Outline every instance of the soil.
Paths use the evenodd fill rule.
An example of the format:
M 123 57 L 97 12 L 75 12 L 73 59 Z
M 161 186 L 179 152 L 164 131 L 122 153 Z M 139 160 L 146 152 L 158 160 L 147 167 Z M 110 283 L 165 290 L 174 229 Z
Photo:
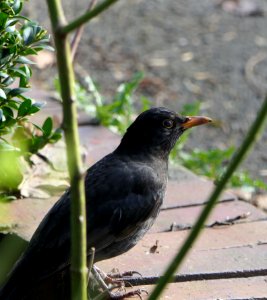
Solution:
M 179 0 L 129 0 L 120 1 L 86 27 L 77 54 L 76 63 L 89 72 L 100 87 L 103 95 L 110 99 L 121 82 L 129 79 L 137 71 L 144 71 L 145 79 L 137 93 L 142 94 L 151 99 L 154 105 L 164 105 L 179 112 L 183 104 L 197 101 L 201 101 L 201 113 L 214 119 L 216 126 L 194 129 L 187 147 L 189 152 L 194 146 L 202 149 L 225 148 L 232 145 L 239 146 L 267 93 L 267 29 L 267 1 L 252 1 L 260 7 L 260 14 L 242 16 L 223 10 L 216 0 Z M 265 129 L 255 148 L 244 163 L 243 168 L 247 169 L 256 177 L 260 177 L 267 182 L 267 130 Z M 43 27 L 50 28 L 45 1 L 33 1 L 25 4 L 25 11 L 30 18 L 38 20 Z M 71 20 L 85 11 L 88 5 L 88 0 L 64 1 L 67 18 Z M 52 80 L 56 69 L 51 67 L 35 73 L 35 84 L 51 88 Z

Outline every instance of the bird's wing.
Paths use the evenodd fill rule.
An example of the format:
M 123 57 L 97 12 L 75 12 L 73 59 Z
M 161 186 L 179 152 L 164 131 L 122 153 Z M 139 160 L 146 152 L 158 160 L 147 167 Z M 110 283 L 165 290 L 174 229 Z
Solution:
M 164 196 L 165 182 L 158 178 L 153 169 L 142 163 L 133 162 L 129 161 L 119 162 L 112 160 L 109 164 L 105 164 L 105 168 L 91 168 L 86 179 L 87 211 L 88 247 L 94 246 L 97 251 L 120 239 L 122 240 L 140 229 L 149 218 L 155 218 Z
M 161 201 L 161 199 L 158 199 L 151 194 L 143 195 L 131 193 L 120 201 L 110 201 L 98 207 L 97 213 L 92 219 L 88 218 L 88 247 L 96 247 L 96 253 L 112 243 L 126 239 L 130 236 L 132 236 L 141 229 L 148 220 L 156 217 Z M 90 224 L 94 225 L 90 228 Z

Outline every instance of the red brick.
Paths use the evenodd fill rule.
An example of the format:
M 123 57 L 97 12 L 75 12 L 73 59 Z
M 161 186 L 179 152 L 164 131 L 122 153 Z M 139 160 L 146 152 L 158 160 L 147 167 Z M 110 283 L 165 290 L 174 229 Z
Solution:
M 58 197 L 53 197 L 49 199 L 30 199 L 16 200 L 9 203 L 0 203 L 0 223 L 10 228 L 8 231 L 16 233 L 21 237 L 27 241 L 29 241 L 32 235 L 43 218 L 53 204 L 57 201 Z
M 211 280 L 207 280 L 197 281 L 169 284 L 160 297 L 159 300 L 204 300 L 227 299 L 267 299 L 267 276 L 261 276 L 259 277 L 241 278 L 231 279 Z M 155 286 L 141 286 L 137 288 L 146 289 L 150 294 L 154 287 Z M 148 296 L 143 295 L 144 300 L 148 299 Z M 129 299 L 141 299 L 137 297 L 132 298 L 126 298 Z
M 166 196 L 163 206 L 165 208 L 169 208 L 181 206 L 187 206 L 205 203 L 207 200 L 215 185 L 210 181 L 197 177 L 198 178 L 179 181 L 170 180 L 167 187 Z M 234 195 L 228 192 L 224 192 L 220 197 L 220 201 L 229 201 L 237 199 Z
M 266 236 L 267 226 L 267 221 L 239 224 L 231 226 L 204 229 L 198 240 L 191 250 L 179 271 L 176 274 L 190 277 L 201 274 L 205 277 L 210 277 L 213 273 L 215 278 L 221 277 L 236 276 L 242 277 L 242 273 L 245 277 L 247 271 L 251 274 L 252 271 L 262 274 L 261 272 L 267 272 L 267 262 L 266 258 L 267 244 Z M 158 276 L 162 274 L 172 258 L 178 250 L 188 233 L 188 231 L 175 232 L 151 234 L 146 235 L 142 241 L 134 248 L 125 254 L 115 258 L 98 263 L 97 265 L 107 271 L 111 270 L 114 266 L 122 271 L 129 270 L 137 270 L 146 278 Z M 150 249 L 155 243 L 158 239 L 158 253 L 150 254 Z M 187 280 L 185 276 L 183 280 Z
M 207 227 L 217 222 L 221 223 L 226 221 L 230 219 L 234 219 L 240 217 L 240 219 L 235 221 L 235 223 L 242 222 L 248 222 L 262 219 L 267 218 L 267 214 L 253 206 L 247 203 L 236 200 L 228 202 L 218 203 L 215 207 L 206 223 Z M 169 231 L 172 224 L 176 224 L 181 229 L 192 226 L 193 225 L 204 206 L 193 206 L 184 208 L 170 209 L 161 211 L 155 223 L 151 229 L 151 232 L 156 232 Z M 244 216 L 246 218 L 241 217 Z

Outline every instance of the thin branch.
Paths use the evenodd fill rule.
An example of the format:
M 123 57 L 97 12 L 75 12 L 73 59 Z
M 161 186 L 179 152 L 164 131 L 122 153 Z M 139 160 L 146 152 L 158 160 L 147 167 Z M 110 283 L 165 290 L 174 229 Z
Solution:
M 92 19 L 97 16 L 105 10 L 109 8 L 112 4 L 116 3 L 119 0 L 106 0 L 99 4 L 92 10 L 79 17 L 75 20 L 66 25 L 64 25 L 58 28 L 58 31 L 62 34 L 67 34 L 84 24 Z
M 160 295 L 165 287 L 171 280 L 175 272 L 192 246 L 200 232 L 203 226 L 223 189 L 230 178 L 245 156 L 248 151 L 256 140 L 256 138 L 259 134 L 261 128 L 263 128 L 267 113 L 267 96 L 261 108 L 259 109 L 258 114 L 254 122 L 251 126 L 241 146 L 231 161 L 227 169 L 214 190 L 211 195 L 206 205 L 202 211 L 196 223 L 190 233 L 188 237 L 175 257 L 168 267 L 164 275 L 160 279 L 158 283 L 150 296 L 148 300 L 156 300 Z
M 78 46 L 81 39 L 82 34 L 84 30 L 84 24 L 82 24 L 76 31 L 74 35 L 73 39 L 71 43 L 71 49 L 72 61 L 74 61 Z M 87 12 L 91 11 L 92 9 L 95 5 L 97 1 L 98 0 L 91 0 L 87 10 Z
M 71 58 L 70 44 L 65 34 L 61 34 L 58 30 L 65 22 L 64 14 L 60 0 L 47 0 L 48 7 L 53 30 L 57 57 L 57 62 L 59 77 L 61 87 L 61 95 L 63 102 L 63 126 L 67 149 L 67 156 L 68 168 L 70 176 L 71 190 L 71 280 L 71 287 L 72 299 L 87 300 L 87 284 L 88 280 L 87 276 L 86 237 L 86 220 L 84 182 L 82 174 L 82 163 L 80 154 L 79 139 L 77 120 L 77 111 L 75 99 L 74 84 L 74 73 Z

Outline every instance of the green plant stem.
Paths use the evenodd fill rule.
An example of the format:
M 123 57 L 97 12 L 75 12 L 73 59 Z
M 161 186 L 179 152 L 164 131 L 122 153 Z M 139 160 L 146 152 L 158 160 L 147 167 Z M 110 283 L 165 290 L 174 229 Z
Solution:
M 113 4 L 119 0 L 106 0 L 95 6 L 95 8 L 85 13 L 81 16 L 79 17 L 75 20 L 66 25 L 61 27 L 59 31 L 63 34 L 67 34 L 79 27 L 85 23 L 89 21 L 98 15 L 102 12 L 107 9 Z
M 71 62 L 71 57 L 70 44 L 66 36 L 57 30 L 65 23 L 64 15 L 60 0 L 47 0 L 54 36 L 57 55 L 57 60 L 60 84 L 61 86 L 61 94 L 63 102 L 63 127 L 65 135 L 67 150 L 67 154 L 68 168 L 70 176 L 71 188 L 71 255 L 72 299 L 83 300 L 87 299 L 87 280 L 86 251 L 86 216 L 85 205 L 84 182 L 82 174 L 82 164 L 79 149 L 79 139 L 77 121 L 77 117 L 76 104 L 74 100 L 74 74 Z
M 267 112 L 267 97 L 266 97 L 262 106 L 259 110 L 256 118 L 254 122 L 251 126 L 241 146 L 234 156 L 229 165 L 218 184 L 212 193 L 209 199 L 207 204 L 202 211 L 198 219 L 190 233 L 188 237 L 175 257 L 168 267 L 164 275 L 160 279 L 148 300 L 153 300 L 158 299 L 164 288 L 171 280 L 174 273 L 180 265 L 186 255 L 192 246 L 194 242 L 199 234 L 204 224 L 216 202 L 216 201 L 223 190 L 227 182 L 233 174 L 236 169 L 243 159 L 248 151 L 251 147 L 255 141 L 257 136 L 264 124 L 266 118 Z

